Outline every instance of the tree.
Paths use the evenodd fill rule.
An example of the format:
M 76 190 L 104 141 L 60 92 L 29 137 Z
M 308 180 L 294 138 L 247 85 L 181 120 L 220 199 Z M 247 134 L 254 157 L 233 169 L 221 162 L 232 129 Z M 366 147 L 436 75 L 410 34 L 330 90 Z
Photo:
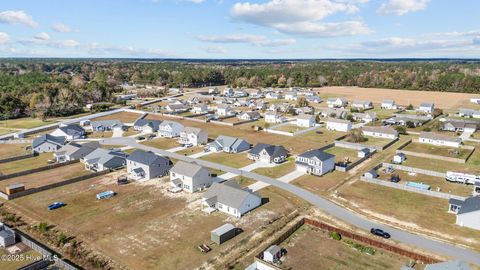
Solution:
M 411 104 L 410 104 L 405 108 L 408 110 L 413 110 L 414 108 L 415 107 Z
M 301 96 L 302 97 L 298 97 L 297 100 L 297 107 L 304 107 L 309 106 L 309 103 L 305 97 Z
M 359 129 L 352 129 L 346 136 L 346 141 L 354 143 L 358 143 L 362 142 L 367 141 L 367 138 L 364 137 L 361 130 Z
M 403 126 L 396 126 L 395 129 L 399 134 L 406 135 L 407 133 L 407 131 L 405 127 Z
M 407 121 L 406 123 L 406 127 L 409 128 L 415 128 L 416 127 L 414 122 L 410 121 Z

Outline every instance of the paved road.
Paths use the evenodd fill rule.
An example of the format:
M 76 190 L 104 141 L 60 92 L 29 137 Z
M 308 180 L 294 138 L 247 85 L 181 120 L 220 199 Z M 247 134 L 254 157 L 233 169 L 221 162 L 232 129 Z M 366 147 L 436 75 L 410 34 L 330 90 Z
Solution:
M 474 251 L 455 246 L 451 244 L 433 240 L 426 237 L 407 232 L 385 225 L 377 223 L 346 209 L 300 187 L 255 173 L 245 171 L 220 164 L 194 158 L 139 144 L 130 138 L 113 138 L 103 140 L 103 143 L 116 145 L 121 144 L 144 150 L 149 151 L 172 158 L 189 162 L 195 162 L 202 166 L 220 170 L 249 178 L 280 188 L 297 196 L 333 216 L 357 227 L 368 231 L 373 227 L 384 229 L 390 233 L 393 239 L 426 250 L 439 254 L 452 257 L 476 264 L 480 265 L 480 254 Z

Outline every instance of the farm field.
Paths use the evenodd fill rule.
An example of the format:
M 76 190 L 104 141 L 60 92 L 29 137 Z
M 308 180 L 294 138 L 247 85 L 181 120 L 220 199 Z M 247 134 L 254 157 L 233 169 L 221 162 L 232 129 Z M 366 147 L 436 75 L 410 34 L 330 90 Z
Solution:
M 160 149 L 167 150 L 176 147 L 180 146 L 175 138 L 170 139 L 166 138 L 156 138 L 154 139 L 141 142 L 141 144 L 153 147 Z
M 116 186 L 113 174 L 109 176 L 88 180 L 7 202 L 13 208 L 35 220 L 47 222 L 87 243 L 92 249 L 105 255 L 128 268 L 153 269 L 191 269 L 199 267 L 209 258 L 219 256 L 224 251 L 243 244 L 248 237 L 261 225 L 293 211 L 300 202 L 268 189 L 262 190 L 261 196 L 269 198 L 269 202 L 249 213 L 241 219 L 232 218 L 220 213 L 205 214 L 200 209 L 200 194 L 172 194 L 167 192 L 168 179 L 155 180 L 143 183 L 133 183 L 123 186 Z M 210 243 L 210 231 L 228 222 L 233 223 L 245 232 L 219 246 Z M 112 198 L 104 200 L 95 200 L 95 194 L 107 190 L 112 190 L 119 194 Z M 44 206 L 53 201 L 64 201 L 68 206 L 52 211 L 45 211 Z M 203 243 L 209 244 L 213 250 L 207 254 L 200 253 L 196 246 Z M 182 256 L 171 256 L 180 252 Z M 124 256 L 125 252 L 132 256 Z M 189 260 L 181 259 L 188 256 Z
M 344 97 L 351 100 L 356 99 L 370 100 L 375 103 L 381 103 L 382 100 L 395 98 L 394 99 L 398 105 L 407 105 L 410 103 L 416 106 L 423 102 L 434 102 L 437 107 L 442 108 L 458 108 L 469 102 L 469 98 L 477 96 L 474 94 L 460 93 L 444 92 L 426 91 L 404 90 L 370 88 L 350 87 L 347 86 L 343 87 L 325 87 L 315 89 L 323 95 L 330 95 Z
M 455 224 L 455 215 L 447 213 L 448 207 L 448 200 L 423 195 L 402 190 L 395 189 L 361 181 L 357 181 L 349 185 L 345 185 L 338 189 L 338 198 L 335 199 L 338 203 L 347 204 L 356 211 L 360 212 L 368 217 L 384 220 L 385 222 L 394 224 L 410 231 L 420 231 L 425 234 L 432 235 L 450 241 L 470 246 L 476 250 L 480 250 L 480 231 L 475 230 L 459 226 Z M 435 224 L 435 229 L 431 228 L 431 224 Z
M 31 145 L 27 144 L 1 144 L 0 147 L 0 158 L 2 159 L 10 157 L 23 155 L 28 153 L 31 151 L 27 151 L 26 148 Z
M 342 132 L 336 132 L 328 131 L 324 128 L 320 128 L 316 130 L 312 131 L 293 137 L 279 135 L 263 132 L 257 132 L 252 129 L 250 125 L 242 125 L 234 128 L 226 126 L 216 125 L 209 123 L 201 123 L 185 120 L 175 119 L 157 115 L 148 115 L 146 119 L 154 119 L 163 120 L 167 119 L 179 122 L 185 126 L 195 127 L 203 129 L 207 131 L 210 138 L 215 138 L 220 135 L 224 135 L 242 138 L 246 140 L 251 144 L 266 143 L 277 145 L 283 145 L 293 154 L 299 154 L 311 149 L 320 147 L 330 143 L 335 139 L 341 136 Z
M 48 165 L 47 161 L 53 158 L 52 154 L 50 153 L 43 153 L 38 156 L 6 163 L 1 163 L 0 166 L 0 172 L 3 174 L 10 174 L 22 171 L 24 171 L 41 167 L 46 166 Z
M 75 164 L 68 165 L 53 169 L 23 176 L 12 178 L 6 180 L 0 181 L 0 191 L 4 192 L 6 187 L 12 184 L 16 184 L 20 183 L 25 184 L 25 189 L 42 187 L 46 185 L 55 183 L 72 178 L 92 173 L 84 169 L 84 165 L 81 163 L 73 163 Z
M 236 168 L 241 168 L 251 164 L 255 162 L 247 158 L 247 154 L 245 153 L 240 153 L 234 154 L 222 152 L 217 152 L 219 153 L 215 153 L 202 157 L 201 158 L 201 159 L 217 163 Z
M 327 269 L 347 270 L 354 269 L 384 270 L 388 269 L 397 270 L 409 263 L 409 259 L 405 257 L 380 249 L 375 249 L 374 255 L 370 255 L 352 248 L 348 243 L 352 239 L 344 238 L 339 241 L 330 238 L 328 232 L 323 231 L 307 225 L 303 225 L 288 238 L 279 245 L 287 249 L 287 253 L 282 264 L 282 269 L 302 269 L 306 270 Z M 353 242 L 366 246 L 368 246 L 358 242 Z M 417 270 L 424 269 L 417 267 Z
M 119 120 L 123 123 L 132 123 L 136 120 L 142 115 L 138 113 L 126 112 L 118 112 L 120 113 L 116 113 L 105 116 L 100 117 L 92 119 L 91 121 L 108 120 Z
M 429 154 L 442 156 L 446 157 L 450 157 L 464 159 L 467 157 L 471 150 L 467 149 L 459 148 L 448 147 L 438 146 L 427 144 L 422 143 L 412 142 L 402 149 L 402 150 Z M 458 151 L 458 154 L 453 152 Z

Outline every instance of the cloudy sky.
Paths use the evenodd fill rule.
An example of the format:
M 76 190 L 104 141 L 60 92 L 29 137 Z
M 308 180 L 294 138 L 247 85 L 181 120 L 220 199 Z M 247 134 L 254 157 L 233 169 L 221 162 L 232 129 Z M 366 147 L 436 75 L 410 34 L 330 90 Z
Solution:
M 480 1 L 476 0 L 254 0 L 90 0 L 75 1 L 54 0 L 0 0 L 0 57 L 142 57 L 165 58 L 263 58 L 274 59 L 309 58 L 355 58 L 362 57 L 385 58 L 408 57 L 445 57 L 480 58 Z

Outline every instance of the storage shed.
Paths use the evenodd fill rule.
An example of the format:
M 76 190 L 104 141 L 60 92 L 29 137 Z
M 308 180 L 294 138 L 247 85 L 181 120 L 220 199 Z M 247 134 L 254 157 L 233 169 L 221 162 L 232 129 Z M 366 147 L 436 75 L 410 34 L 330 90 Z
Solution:
M 15 238 L 15 232 L 9 229 L 8 229 L 5 228 L 0 231 L 0 246 L 5 248 L 15 244 L 16 243 Z
M 236 236 L 236 230 L 235 226 L 229 223 L 227 223 L 211 231 L 211 241 L 217 244 L 221 244 Z
M 14 184 L 7 186 L 5 189 L 7 195 L 11 195 L 16 193 L 21 192 L 25 190 L 25 185 L 23 184 Z

